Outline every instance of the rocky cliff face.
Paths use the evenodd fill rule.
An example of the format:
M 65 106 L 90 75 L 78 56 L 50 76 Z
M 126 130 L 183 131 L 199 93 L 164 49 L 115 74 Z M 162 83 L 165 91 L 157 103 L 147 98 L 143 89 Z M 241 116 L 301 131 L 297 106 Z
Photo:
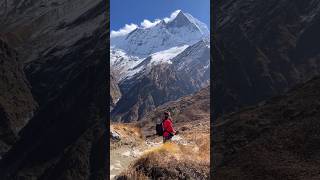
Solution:
M 17 50 L 19 57 L 24 63 L 24 70 L 31 87 L 33 96 L 39 105 L 39 110 L 30 120 L 28 124 L 22 129 L 20 134 L 21 138 L 14 144 L 9 152 L 5 154 L 0 162 L 0 178 L 5 179 L 104 179 L 106 162 L 104 149 L 105 121 L 106 114 L 105 110 L 107 106 L 106 81 L 107 34 L 106 29 L 108 23 L 105 14 L 106 2 L 97 0 L 85 1 L 80 0 L 72 1 L 36 1 L 7 1 L 8 7 L 6 11 L 6 16 L 1 16 L 1 30 L 11 46 Z
M 121 93 L 120 89 L 118 85 L 118 82 L 116 78 L 114 73 L 112 71 L 110 74 L 110 111 L 115 107 L 117 102 L 118 102 L 121 97 Z
M 243 109 L 236 113 L 229 114 L 217 119 L 214 123 L 213 129 L 214 135 L 211 141 L 213 145 L 213 165 L 215 170 L 214 174 L 216 179 L 297 179 L 319 179 L 320 153 L 319 141 L 320 135 L 319 129 L 320 125 L 319 117 L 320 101 L 320 78 L 318 77 L 303 84 L 298 85 L 287 93 L 262 102 L 257 105 Z
M 37 104 L 33 97 L 31 93 L 30 86 L 26 79 L 25 74 L 23 71 L 21 63 L 18 58 L 17 52 L 7 45 L 0 35 L 0 85 L 1 83 L 0 92 L 0 156 L 3 156 L 4 153 L 8 151 L 11 146 L 18 140 L 20 131 L 29 121 L 37 110 Z
M 218 103 L 215 108 L 218 113 L 228 112 L 236 110 L 240 107 L 253 104 L 277 94 L 284 92 L 298 83 L 309 79 L 315 75 L 319 74 L 319 58 L 318 37 L 315 33 L 319 29 L 320 5 L 319 1 L 302 1 L 296 0 L 292 1 L 286 0 L 281 1 L 269 0 L 261 2 L 260 1 L 240 0 L 242 1 L 227 0 L 227 1 L 217 1 L 217 30 L 214 44 L 216 45 L 216 53 L 221 54 L 215 65 L 214 78 L 216 83 L 215 96 Z

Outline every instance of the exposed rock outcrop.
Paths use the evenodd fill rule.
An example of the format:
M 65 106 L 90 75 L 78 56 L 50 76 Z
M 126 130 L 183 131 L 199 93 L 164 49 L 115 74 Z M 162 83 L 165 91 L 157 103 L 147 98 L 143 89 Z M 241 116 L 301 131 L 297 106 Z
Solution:
M 9 46 L 4 39 L 0 36 L 0 101 L 0 157 L 11 148 L 10 147 L 19 139 L 19 133 L 22 128 L 26 125 L 33 116 L 37 109 L 37 102 L 34 100 L 30 90 L 31 88 L 29 84 L 26 79 L 25 73 L 23 71 L 21 62 L 18 58 L 18 53 Z

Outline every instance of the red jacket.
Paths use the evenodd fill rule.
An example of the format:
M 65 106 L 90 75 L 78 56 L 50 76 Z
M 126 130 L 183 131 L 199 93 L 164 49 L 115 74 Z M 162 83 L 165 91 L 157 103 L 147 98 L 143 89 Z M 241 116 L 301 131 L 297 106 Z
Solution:
M 174 134 L 175 131 L 174 130 L 172 121 L 170 119 L 167 119 L 163 120 L 163 128 L 164 130 L 163 137 L 167 137 L 169 136 L 169 132 L 170 133 Z

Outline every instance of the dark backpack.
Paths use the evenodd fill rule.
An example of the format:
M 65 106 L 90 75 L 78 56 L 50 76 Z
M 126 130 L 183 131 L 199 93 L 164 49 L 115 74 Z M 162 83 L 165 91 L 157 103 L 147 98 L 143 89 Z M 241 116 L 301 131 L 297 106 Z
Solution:
M 162 123 L 158 123 L 160 124 L 156 124 L 156 133 L 158 136 L 162 136 L 164 131 L 163 132 L 163 128 Z

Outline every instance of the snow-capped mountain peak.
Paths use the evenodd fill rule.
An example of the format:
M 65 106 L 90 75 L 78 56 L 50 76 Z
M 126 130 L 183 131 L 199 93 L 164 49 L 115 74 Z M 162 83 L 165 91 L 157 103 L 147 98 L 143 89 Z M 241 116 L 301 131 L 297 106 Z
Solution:
M 111 45 L 112 47 L 124 50 L 128 55 L 136 56 L 142 58 L 146 57 L 153 53 L 161 51 L 174 47 L 185 45 L 191 45 L 208 36 L 209 32 L 205 24 L 193 17 L 189 14 L 180 11 L 175 18 L 170 21 L 166 22 L 162 20 L 154 26 L 146 28 L 139 27 L 123 37 L 111 38 Z
M 205 24 L 192 16 L 191 14 L 185 13 L 184 15 L 188 18 L 190 22 L 196 25 L 203 34 L 204 36 L 208 37 L 210 33 L 210 32 L 206 24 Z
M 168 24 L 171 24 L 177 27 L 180 27 L 185 26 L 191 23 L 191 22 L 187 17 L 181 10 L 173 20 L 168 22 Z
M 161 20 L 157 25 L 165 27 L 166 25 L 166 24 L 165 20 Z
M 189 14 L 180 11 L 168 21 L 164 19 L 148 27 L 138 27 L 124 36 L 111 37 L 111 51 L 110 55 L 112 68 L 118 77 L 116 78 L 119 82 L 127 79 L 131 79 L 135 74 L 146 73 L 156 65 L 161 64 L 177 64 L 177 59 L 187 60 L 188 63 L 181 63 L 180 67 L 185 67 L 192 63 L 193 59 L 203 59 L 200 55 L 203 53 L 204 49 L 207 49 L 208 47 L 195 48 L 195 44 L 209 38 L 209 31 L 205 24 L 201 22 Z M 188 58 L 177 58 L 177 56 L 182 57 L 182 55 Z M 191 51 L 186 49 L 190 47 L 193 47 Z M 204 59 L 208 59 L 206 55 Z

